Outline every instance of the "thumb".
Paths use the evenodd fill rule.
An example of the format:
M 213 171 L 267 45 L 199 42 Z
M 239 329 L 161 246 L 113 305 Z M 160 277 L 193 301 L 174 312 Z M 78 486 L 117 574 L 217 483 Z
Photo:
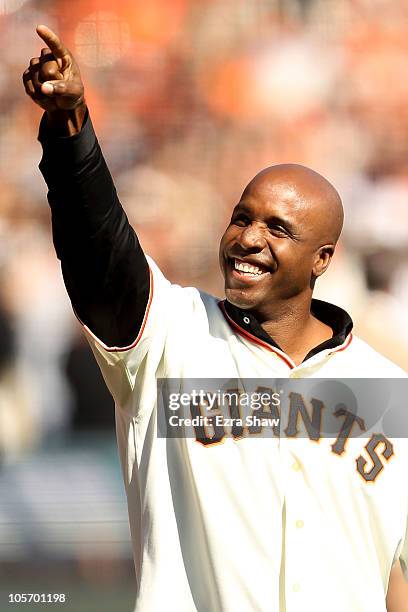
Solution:
M 55 80 L 53 81 L 48 81 L 44 82 L 41 86 L 41 92 L 46 95 L 50 96 L 57 95 L 62 95 L 67 93 L 66 86 L 66 82 L 62 80 Z

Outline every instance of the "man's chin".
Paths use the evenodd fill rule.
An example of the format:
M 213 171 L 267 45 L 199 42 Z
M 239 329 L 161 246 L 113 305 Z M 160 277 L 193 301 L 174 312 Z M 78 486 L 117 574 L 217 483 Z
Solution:
M 231 304 L 241 309 L 246 310 L 250 310 L 255 308 L 257 303 L 256 299 L 254 299 L 254 296 L 248 295 L 248 291 L 241 289 L 225 288 L 225 292 L 226 298 Z

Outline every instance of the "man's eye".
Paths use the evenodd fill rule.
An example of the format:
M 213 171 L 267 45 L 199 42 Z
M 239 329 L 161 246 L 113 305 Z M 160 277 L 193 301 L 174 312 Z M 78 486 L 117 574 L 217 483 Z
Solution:
M 244 215 L 238 215 L 234 217 L 233 216 L 232 223 L 241 227 L 243 227 L 247 225 L 249 221 L 249 219 Z
M 282 236 L 283 235 L 287 236 L 288 234 L 288 233 L 284 227 L 278 225 L 274 225 L 269 228 L 271 233 Z

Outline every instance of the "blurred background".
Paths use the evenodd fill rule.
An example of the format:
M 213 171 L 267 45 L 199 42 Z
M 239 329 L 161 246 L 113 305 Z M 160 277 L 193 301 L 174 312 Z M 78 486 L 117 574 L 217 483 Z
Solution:
M 222 297 L 222 285 L 217 260 L 218 242 L 232 209 L 249 179 L 264 166 L 284 162 L 303 163 L 319 171 L 335 184 L 344 199 L 347 223 L 330 271 L 317 284 L 317 296 L 343 306 L 353 315 L 356 333 L 408 371 L 408 0 L 156 0 L 0 0 L 0 580 L 0 610 L 21 608 L 7 603 L 9 592 L 67 593 L 66 611 L 132 610 L 135 589 L 126 507 L 115 443 L 113 406 L 66 296 L 52 244 L 46 190 L 37 166 L 42 152 L 36 138 L 41 111 L 25 96 L 20 75 L 42 46 L 34 27 L 43 22 L 58 32 L 80 62 L 92 118 L 123 203 L 145 249 L 173 282 L 197 286 Z M 22 604 L 21 610 L 40 609 Z

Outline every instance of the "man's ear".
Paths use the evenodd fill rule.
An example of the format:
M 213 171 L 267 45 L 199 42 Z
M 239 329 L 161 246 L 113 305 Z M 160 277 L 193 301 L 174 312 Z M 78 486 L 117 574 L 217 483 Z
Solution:
M 331 261 L 335 248 L 335 244 L 328 244 L 320 247 L 316 254 L 316 256 L 312 272 L 314 277 L 316 278 L 322 275 L 327 269 Z

